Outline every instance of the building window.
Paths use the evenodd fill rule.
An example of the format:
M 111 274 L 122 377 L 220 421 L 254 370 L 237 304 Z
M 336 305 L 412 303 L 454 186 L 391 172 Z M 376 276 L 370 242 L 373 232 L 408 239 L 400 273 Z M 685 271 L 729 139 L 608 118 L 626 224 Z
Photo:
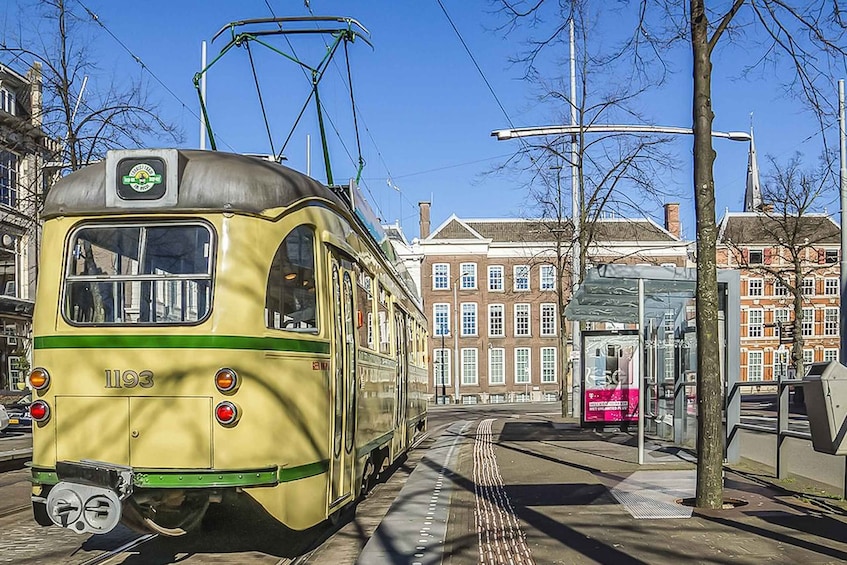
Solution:
M 501 348 L 493 348 L 489 350 L 489 385 L 501 385 L 505 384 L 505 349 Z
M 530 336 L 530 304 L 515 304 L 515 336 Z
M 555 267 L 552 265 L 541 265 L 540 270 L 540 290 L 549 291 L 555 290 Z
M 557 365 L 556 360 L 557 349 L 554 347 L 545 347 L 541 349 L 541 383 L 555 383 L 557 374 Z
M 787 374 L 789 355 L 789 351 L 787 350 L 781 349 L 774 352 L 774 358 L 773 367 L 774 379 L 779 380 L 787 378 Z
M 802 321 L 802 334 L 804 337 L 815 336 L 814 332 L 815 312 L 814 308 L 803 308 L 802 311 L 803 318 Z
M 810 364 L 814 363 L 814 349 L 803 349 L 803 362 L 805 366 L 803 370 L 808 371 Z
M 462 336 L 473 336 L 477 335 L 477 303 L 461 303 L 462 325 Z
M 461 269 L 461 289 L 477 289 L 477 263 L 462 263 L 460 267 Z
M 449 289 L 449 274 L 450 268 L 449 264 L 443 263 L 433 264 L 433 289 L 438 290 L 442 290 Z
M 763 320 L 764 314 L 762 309 L 751 309 L 747 311 L 748 317 L 748 337 L 753 338 L 758 338 L 763 336 Z
M 546 303 L 541 305 L 541 336 L 556 336 L 556 303 Z
M 808 277 L 803 279 L 802 284 L 802 294 L 805 296 L 813 296 L 815 293 L 815 281 L 814 277 Z
M 0 88 L 0 109 L 10 114 L 15 115 L 16 113 L 16 98 L 14 92 L 5 88 Z
M 751 265 L 759 265 L 763 264 L 764 256 L 763 250 L 759 249 L 750 249 L 748 252 L 748 263 Z
M 500 304 L 490 304 L 488 307 L 488 312 L 489 334 L 490 337 L 504 337 L 504 305 Z
M 530 348 L 515 348 L 515 383 L 520 384 L 525 384 L 531 382 L 530 373 Z
M 530 290 L 529 275 L 529 267 L 526 265 L 519 265 L 514 267 L 513 271 L 514 277 L 514 291 L 526 291 Z
M 7 151 L 0 151 L 0 204 L 14 208 L 17 206 L 18 187 L 18 155 Z
M 837 336 L 839 333 L 839 308 L 825 307 L 824 332 L 824 336 Z
M 748 351 L 747 358 L 748 358 L 747 375 L 747 381 L 759 381 L 763 380 L 763 351 Z
M 450 304 L 440 303 L 442 304 L 434 304 L 433 309 L 433 334 L 437 336 L 445 335 L 449 335 L 450 331 L 450 325 L 449 321 L 450 315 Z
M 825 263 L 830 264 L 839 263 L 839 254 L 838 250 L 828 249 L 830 250 L 825 250 Z
M 501 266 L 488 266 L 488 287 L 489 291 L 504 291 L 504 268 Z
M 774 337 L 780 337 L 781 333 L 781 326 L 789 323 L 789 308 L 776 308 L 774 311 L 774 323 L 776 324 L 775 328 Z
M 839 278 L 825 278 L 824 294 L 830 296 L 838 296 L 840 292 L 840 282 Z
M 464 348 L 461 350 L 462 366 L 462 385 L 478 385 L 478 350 L 475 348 Z
M 435 381 L 434 383 L 436 387 L 441 386 L 450 386 L 450 362 L 451 360 L 450 349 L 434 349 L 433 353 Z M 436 395 L 442 392 L 436 389 Z
M 823 361 L 826 362 L 833 361 L 837 361 L 839 357 L 839 350 L 837 349 L 828 348 L 824 350 L 823 357 Z
M 748 296 L 763 296 L 763 279 L 757 278 L 752 279 L 748 279 Z
M 774 282 L 773 290 L 774 296 L 786 296 L 789 294 L 788 289 L 782 281 L 781 279 L 777 278 Z

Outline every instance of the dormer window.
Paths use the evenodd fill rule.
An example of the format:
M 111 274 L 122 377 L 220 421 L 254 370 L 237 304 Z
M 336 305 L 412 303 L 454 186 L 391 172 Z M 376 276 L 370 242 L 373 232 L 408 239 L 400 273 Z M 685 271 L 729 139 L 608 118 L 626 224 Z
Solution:
M 756 250 L 751 249 L 748 253 L 748 263 L 751 265 L 761 265 L 764 261 L 763 250 L 760 249 Z
M 825 264 L 831 264 L 838 263 L 839 259 L 839 254 L 838 250 L 830 249 L 825 250 Z
M 15 94 L 10 90 L 6 88 L 0 87 L 0 109 L 10 114 L 15 115 L 16 113 L 16 101 Z

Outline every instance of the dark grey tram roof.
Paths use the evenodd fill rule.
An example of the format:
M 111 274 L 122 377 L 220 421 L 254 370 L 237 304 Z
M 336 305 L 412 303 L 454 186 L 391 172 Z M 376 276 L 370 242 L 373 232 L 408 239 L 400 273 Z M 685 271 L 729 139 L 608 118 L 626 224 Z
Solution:
M 79 215 L 113 213 L 122 210 L 129 213 L 149 211 L 187 210 L 200 211 L 226 211 L 258 214 L 269 209 L 289 206 L 299 200 L 310 197 L 320 197 L 330 200 L 342 207 L 346 207 L 339 197 L 324 185 L 292 169 L 256 157 L 212 151 L 190 150 L 178 150 L 179 163 L 177 204 L 166 207 L 151 201 L 150 205 L 126 209 L 120 206 L 107 206 L 107 177 L 107 160 L 98 162 L 72 173 L 58 181 L 48 192 L 42 215 L 46 219 L 64 215 Z

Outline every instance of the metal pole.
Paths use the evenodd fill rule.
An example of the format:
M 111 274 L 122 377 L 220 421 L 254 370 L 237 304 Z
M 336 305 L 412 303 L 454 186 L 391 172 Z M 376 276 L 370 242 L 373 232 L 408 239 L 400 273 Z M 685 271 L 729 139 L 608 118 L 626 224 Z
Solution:
M 453 281 L 454 324 L 455 325 L 453 334 L 454 340 L 454 344 L 455 376 L 454 384 L 455 398 L 455 402 L 459 404 L 459 378 L 460 374 L 459 369 L 459 356 L 458 343 L 459 321 L 457 295 L 457 286 L 459 278 Z
M 576 294 L 579 284 L 579 278 L 581 269 L 580 260 L 581 202 L 579 196 L 579 187 L 577 157 L 577 134 L 572 134 L 571 139 L 570 155 L 571 167 L 571 189 L 573 234 L 572 257 L 572 296 Z M 574 21 L 572 17 L 569 22 L 570 58 L 570 94 L 571 126 L 577 127 L 576 84 L 575 48 L 574 33 Z M 582 389 L 579 386 L 582 363 L 582 358 L 574 360 L 572 367 L 579 370 L 572 370 L 571 397 L 572 411 L 573 417 L 580 417 L 580 403 L 574 398 L 574 392 Z M 581 346 L 580 325 L 578 321 L 573 321 L 572 340 L 572 351 L 581 353 Z
M 847 230 L 845 230 L 845 223 L 847 207 L 847 138 L 845 120 L 845 92 L 844 79 L 838 81 L 839 101 L 840 160 L 840 203 L 841 211 L 840 215 L 841 233 L 840 241 L 841 245 L 840 280 L 840 360 L 842 364 L 847 364 L 847 322 L 847 306 L 844 301 L 847 297 L 847 257 L 845 253 L 847 249 Z
M 638 390 L 638 465 L 644 464 L 644 446 L 645 424 L 644 420 L 645 412 L 644 405 L 645 371 L 643 366 L 644 352 L 644 322 L 645 318 L 644 305 L 644 279 L 639 278 L 638 283 Z
M 442 389 L 442 402 L 446 404 L 446 381 L 445 377 L 444 366 L 445 344 L 444 345 L 446 328 L 444 324 L 441 325 L 441 350 L 439 358 L 440 368 L 440 373 Z
M 200 119 L 200 132 L 199 147 L 202 151 L 206 149 L 206 125 L 202 117 Z M 205 40 L 201 44 L 201 69 L 205 70 L 207 61 L 207 45 Z M 200 81 L 201 98 L 204 102 L 206 99 L 206 77 L 207 73 L 203 72 Z

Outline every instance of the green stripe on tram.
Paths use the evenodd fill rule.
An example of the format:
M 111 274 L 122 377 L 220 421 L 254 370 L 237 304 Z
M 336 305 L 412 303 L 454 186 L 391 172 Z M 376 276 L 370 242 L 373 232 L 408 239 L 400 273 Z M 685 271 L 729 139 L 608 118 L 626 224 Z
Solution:
M 329 460 L 320 461 L 295 467 L 285 468 L 280 468 L 278 475 L 279 482 L 289 482 L 318 475 L 328 472 L 329 466 Z
M 74 336 L 42 336 L 34 338 L 34 349 L 213 349 L 262 350 L 328 354 L 330 347 L 328 342 L 286 338 L 206 335 L 78 335 Z

